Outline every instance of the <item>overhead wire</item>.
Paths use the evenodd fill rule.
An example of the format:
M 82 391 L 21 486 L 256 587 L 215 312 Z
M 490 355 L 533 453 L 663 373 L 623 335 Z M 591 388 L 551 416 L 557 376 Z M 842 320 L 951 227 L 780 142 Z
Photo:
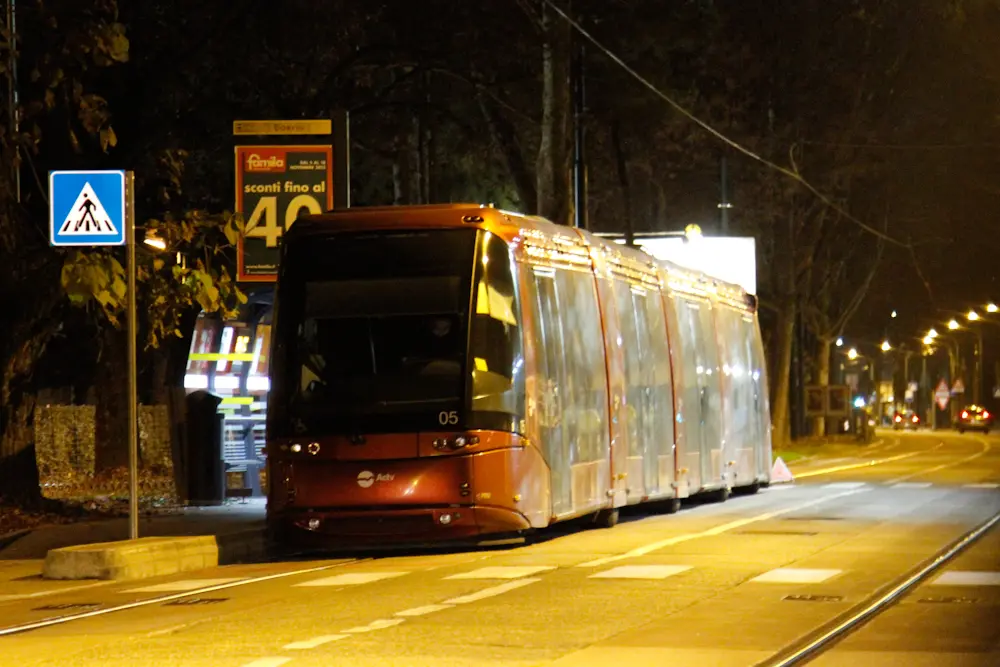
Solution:
M 817 197 L 821 202 L 870 234 L 899 247 L 912 250 L 912 246 L 883 232 L 859 219 L 818 189 L 803 177 L 796 168 L 784 167 L 762 156 L 727 136 L 701 119 L 644 77 L 592 35 L 566 12 L 551 0 L 541 0 L 559 15 L 580 34 L 645 87 L 683 116 L 719 140 L 740 153 L 793 180 Z

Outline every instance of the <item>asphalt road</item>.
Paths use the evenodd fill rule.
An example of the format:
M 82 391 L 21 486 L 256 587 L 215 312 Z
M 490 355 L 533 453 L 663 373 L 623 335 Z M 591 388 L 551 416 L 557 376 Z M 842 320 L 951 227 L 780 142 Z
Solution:
M 71 615 L 90 616 L 0 638 L 0 665 L 178 665 L 232 667 L 381 666 L 592 665 L 755 665 L 855 608 L 1000 511 L 1000 438 L 970 435 L 887 432 L 881 443 L 859 451 L 839 447 L 836 458 L 816 459 L 792 467 L 798 481 L 718 504 L 692 504 L 673 515 L 634 514 L 611 530 L 557 530 L 527 545 L 512 548 L 241 565 L 127 584 L 16 580 L 0 593 L 0 626 L 8 627 Z M 819 665 L 1000 665 L 1000 625 L 996 620 L 1000 593 L 999 530 L 995 530 L 898 604 L 815 660 Z M 33 566 L 10 561 L 0 567 L 13 568 Z

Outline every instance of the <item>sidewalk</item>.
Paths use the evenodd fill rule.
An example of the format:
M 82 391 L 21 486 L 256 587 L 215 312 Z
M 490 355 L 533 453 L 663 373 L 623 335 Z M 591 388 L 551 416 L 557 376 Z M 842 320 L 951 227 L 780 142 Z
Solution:
M 235 502 L 220 506 L 183 508 L 177 514 L 139 518 L 139 537 L 153 537 L 215 535 L 219 548 L 219 564 L 226 564 L 259 560 L 266 555 L 265 526 L 265 499 L 253 499 L 245 503 Z M 44 559 L 50 549 L 76 545 L 125 540 L 129 538 L 129 525 L 127 517 L 99 521 L 53 525 L 35 529 L 0 548 L 0 560 L 17 560 Z

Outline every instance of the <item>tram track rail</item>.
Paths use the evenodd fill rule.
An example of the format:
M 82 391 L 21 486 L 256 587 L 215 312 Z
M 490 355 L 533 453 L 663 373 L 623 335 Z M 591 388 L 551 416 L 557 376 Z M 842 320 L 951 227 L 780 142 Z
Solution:
M 902 576 L 884 586 L 866 599 L 813 632 L 785 647 L 770 657 L 755 664 L 754 667 L 788 667 L 805 664 L 832 650 L 842 641 L 890 609 L 905 596 L 971 546 L 1000 523 L 1000 511 L 955 540 L 941 551 L 921 563 Z

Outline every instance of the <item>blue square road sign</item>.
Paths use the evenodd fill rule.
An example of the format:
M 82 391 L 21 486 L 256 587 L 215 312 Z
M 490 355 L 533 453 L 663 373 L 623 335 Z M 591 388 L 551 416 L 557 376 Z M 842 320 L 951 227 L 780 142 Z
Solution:
M 116 170 L 100 171 L 53 171 L 49 173 L 50 225 L 50 242 L 52 246 L 98 246 L 121 245 L 125 244 L 125 190 L 125 172 Z

